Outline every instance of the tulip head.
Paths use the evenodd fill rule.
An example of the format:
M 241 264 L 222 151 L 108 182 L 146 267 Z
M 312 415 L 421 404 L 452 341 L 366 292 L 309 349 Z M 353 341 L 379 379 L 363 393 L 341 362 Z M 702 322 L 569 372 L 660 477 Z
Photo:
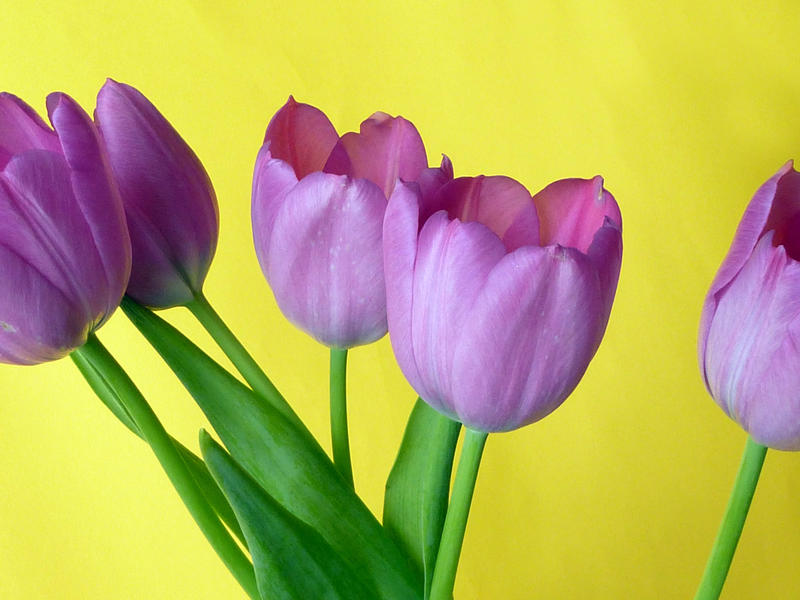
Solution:
M 391 191 L 400 177 L 418 181 L 430 195 L 453 176 L 449 160 L 444 159 L 441 167 L 429 169 L 422 141 L 413 125 L 404 119 L 377 113 L 362 123 L 360 133 L 348 133 L 340 138 L 325 114 L 310 105 L 298 103 L 291 97 L 270 122 L 256 162 L 253 185 L 252 212 L 254 242 L 260 265 L 282 311 L 290 321 L 328 347 L 347 348 L 372 342 L 382 337 L 387 331 L 382 249 L 382 226 L 387 200 L 387 190 Z
M 800 175 L 789 161 L 757 191 L 746 210 L 728 252 L 706 296 L 701 319 L 698 348 L 700 366 L 707 389 L 718 405 L 759 444 L 782 450 L 800 450 L 800 370 L 796 367 L 800 361 L 800 232 Z
M 217 245 L 219 222 L 217 201 L 210 179 L 196 155 L 162 114 L 136 88 L 108 79 L 98 94 L 95 118 L 105 142 L 125 209 L 132 245 L 132 269 L 127 294 L 138 302 L 153 308 L 164 308 L 187 304 L 200 292 Z
M 599 177 L 592 180 L 569 179 L 555 182 L 532 198 L 524 187 L 508 177 L 458 178 L 440 188 L 429 202 L 414 184 L 399 184 L 390 199 L 384 221 L 384 260 L 387 288 L 387 308 L 390 337 L 397 361 L 412 386 L 432 407 L 474 429 L 489 432 L 512 430 L 541 419 L 559 406 L 578 383 L 598 347 L 608 321 L 621 263 L 621 219 L 619 209 Z
M 55 93 L 48 96 L 47 106 L 52 129 L 26 104 L 10 94 L 0 94 L 0 262 L 0 361 L 18 364 L 33 364 L 61 358 L 85 342 L 89 333 L 102 325 L 118 306 L 127 284 L 130 271 L 131 249 L 122 206 L 102 142 L 89 116 L 67 95 Z

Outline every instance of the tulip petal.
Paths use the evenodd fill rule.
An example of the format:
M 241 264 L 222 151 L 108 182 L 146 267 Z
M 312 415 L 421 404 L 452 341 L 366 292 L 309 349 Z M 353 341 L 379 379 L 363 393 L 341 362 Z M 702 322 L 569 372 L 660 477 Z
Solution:
M 94 244 L 85 242 L 92 239 L 91 232 L 72 193 L 69 169 L 62 155 L 43 150 L 30 150 L 14 157 L 8 164 L 2 175 L 0 214 L 0 240 L 56 287 L 76 306 L 85 322 L 94 325 L 106 315 L 106 283 L 101 259 Z
M 360 133 L 348 133 L 341 137 L 323 170 L 330 173 L 350 175 L 355 178 L 367 178 L 382 189 L 386 198 L 390 196 L 398 179 L 415 182 L 427 165 L 427 158 L 423 142 L 417 130 L 412 123 L 401 117 L 394 118 L 384 113 L 377 112 L 361 124 Z
M 789 161 L 759 188 L 748 205 L 738 226 L 730 248 L 715 277 L 706 296 L 701 315 L 698 339 L 698 353 L 701 371 L 705 371 L 703 364 L 709 330 L 719 299 L 720 292 L 734 279 L 748 259 L 765 229 L 779 185 L 785 175 L 793 171 L 793 162 Z M 707 389 L 711 389 L 707 378 L 705 381 Z
M 382 254 L 382 225 L 387 201 L 378 187 L 369 181 L 315 172 L 300 181 L 287 195 L 275 219 L 270 244 L 268 260 L 269 281 L 281 310 L 288 319 L 324 344 L 333 347 L 346 348 L 375 341 L 387 332 L 385 293 Z
M 190 302 L 201 289 L 216 248 L 219 223 L 217 203 L 213 187 L 204 168 L 195 154 L 172 126 L 146 97 L 133 87 L 108 79 L 98 94 L 96 116 L 124 202 L 132 243 L 133 263 L 128 292 L 135 299 L 147 305 L 162 308 Z
M 260 150 L 256 162 L 253 181 L 251 213 L 254 242 L 256 253 L 263 272 L 269 280 L 268 259 L 270 243 L 275 217 L 283 204 L 287 193 L 299 182 L 290 164 L 282 160 L 272 158 L 269 143 L 265 143 Z
M 453 358 L 453 410 L 457 419 L 472 428 L 488 432 L 511 430 L 541 419 L 559 406 L 579 382 L 599 344 L 598 330 L 604 326 L 603 305 L 596 268 L 585 255 L 572 248 L 550 246 L 522 248 L 504 257 L 491 272 L 480 296 L 462 322 L 468 324 L 471 333 L 462 335 Z
M 416 260 L 417 248 L 419 205 L 420 196 L 418 185 L 399 181 L 388 203 L 383 224 L 383 246 L 387 307 L 387 319 L 389 327 L 391 344 L 397 361 L 406 378 L 415 390 L 423 390 L 423 382 L 417 367 L 412 346 L 412 308 L 414 277 L 414 267 Z
M 459 346 L 459 339 L 466 328 L 465 323 L 473 324 L 467 316 L 492 269 L 505 254 L 505 250 L 499 238 L 483 224 L 475 222 L 462 223 L 457 220 L 450 220 L 444 210 L 434 214 L 424 225 L 419 236 L 414 276 L 412 308 L 412 346 L 416 363 L 424 386 L 417 391 L 433 407 L 449 415 L 453 415 L 452 408 L 447 405 L 447 399 L 452 397 L 452 389 L 455 384 L 451 376 L 453 356 Z
M 575 248 L 586 254 L 594 238 L 595 234 L 603 225 L 607 218 L 621 230 L 621 215 L 617 204 L 612 195 L 604 189 L 602 177 L 598 176 L 590 180 L 573 178 L 560 180 L 552 183 L 536 194 L 533 198 L 540 221 L 541 246 L 557 244 L 562 246 Z
M 800 450 L 800 396 L 796 393 L 800 385 L 800 372 L 797 368 L 797 358 L 800 345 L 800 264 L 788 257 L 783 246 L 774 247 L 773 232 L 768 232 L 758 243 L 752 254 L 718 300 L 713 320 L 710 325 L 702 367 L 711 395 L 727 415 L 739 423 L 758 443 L 782 450 Z
M 527 189 L 514 179 L 504 176 L 458 177 L 443 186 L 430 204 L 425 207 L 426 212 L 422 214 L 422 223 L 435 211 L 446 210 L 451 218 L 457 218 L 464 222 L 475 221 L 482 223 L 494 232 L 503 242 L 508 252 L 526 245 L 539 245 L 539 223 L 534 205 Z
M 88 332 L 87 324 L 80 307 L 76 307 L 70 299 L 44 275 L 30 265 L 25 258 L 19 255 L 13 245 L 0 239 L 0 278 L 4 283 L 0 288 L 0 361 L 16 364 L 35 364 L 61 358 L 85 342 Z
M 621 228 L 607 216 L 603 225 L 595 234 L 594 238 L 588 250 L 588 257 L 594 264 L 597 270 L 605 307 L 604 312 L 607 320 L 610 314 L 618 283 L 621 265 L 623 245 Z M 604 328 L 600 333 L 601 338 L 604 333 Z
M 58 135 L 64 156 L 70 168 L 72 189 L 77 204 L 89 227 L 92 242 L 101 260 L 105 281 L 104 316 L 97 326 L 103 323 L 116 309 L 127 286 L 130 273 L 131 257 L 130 239 L 118 190 L 115 184 L 104 148 L 92 121 L 74 100 L 65 94 L 54 93 L 47 97 L 47 106 L 51 122 Z
M 451 161 L 446 155 L 442 155 L 442 160 L 439 167 L 433 167 L 424 169 L 417 180 L 421 194 L 421 207 L 431 207 L 440 188 L 449 182 L 453 180 L 453 167 Z M 423 208 L 422 212 L 427 215 L 433 214 L 437 210 L 431 210 Z
M 54 131 L 48 127 L 38 114 L 29 106 L 20 99 L 10 93 L 0 93 L 0 169 L 4 168 L 13 155 L 32 149 L 43 149 L 55 152 L 60 152 L 60 145 Z
M 324 113 L 311 105 L 296 102 L 291 95 L 286 103 L 271 119 L 266 131 L 264 142 L 270 144 L 271 157 L 287 162 L 294 170 L 297 180 L 313 172 L 322 170 L 339 137 L 334 127 Z

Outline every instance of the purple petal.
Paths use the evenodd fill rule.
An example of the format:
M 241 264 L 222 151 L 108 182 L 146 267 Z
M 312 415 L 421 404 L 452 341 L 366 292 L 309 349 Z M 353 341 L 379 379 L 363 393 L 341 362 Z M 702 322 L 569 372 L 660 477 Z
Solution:
M 190 301 L 201 289 L 216 249 L 219 224 L 217 203 L 213 187 L 199 159 L 171 125 L 146 97 L 133 87 L 109 79 L 98 94 L 96 118 L 105 142 L 123 201 L 131 234 L 133 265 L 127 293 L 141 303 L 158 308 L 180 305 Z
M 442 155 L 442 160 L 439 167 L 433 167 L 424 169 L 417 180 L 421 193 L 421 206 L 426 207 L 431 207 L 440 188 L 449 182 L 453 180 L 453 167 L 451 161 L 446 155 Z M 430 210 L 424 209 L 421 211 L 427 215 L 433 214 L 437 210 Z
M 375 341 L 387 332 L 382 250 L 382 225 L 387 201 L 378 187 L 368 181 L 321 173 L 313 173 L 302 179 L 287 195 L 283 205 L 275 217 L 268 257 L 269 281 L 279 306 L 287 318 L 321 342 L 331 347 L 346 348 Z
M 131 254 L 130 239 L 118 190 L 112 176 L 104 148 L 92 121 L 74 100 L 64 94 L 53 93 L 48 96 L 47 103 L 50 119 L 58 135 L 62 150 L 70 169 L 72 192 L 92 235 L 84 243 L 92 243 L 99 254 L 106 283 L 104 316 L 98 326 L 110 316 L 119 304 L 128 282 L 131 264 Z
M 800 263 L 788 257 L 783 246 L 774 247 L 773 233 L 769 232 L 758 243 L 751 255 L 728 286 L 718 294 L 716 310 L 709 325 L 707 341 L 702 367 L 711 395 L 726 413 L 743 427 L 758 443 L 782 450 L 800 450 L 800 444 L 800 375 L 797 366 L 800 355 Z
M 272 118 L 267 128 L 264 141 L 270 144 L 270 150 L 273 157 L 287 162 L 294 170 L 296 177 L 300 179 L 313 172 L 322 170 L 339 137 L 334 127 L 323 112 L 308 104 L 297 103 L 291 95 L 287 102 Z
M 382 189 L 386 198 L 390 196 L 398 179 L 406 181 L 416 181 L 427 165 L 427 158 L 421 137 L 412 123 L 401 117 L 394 118 L 384 113 L 377 112 L 361 124 L 360 133 L 348 133 L 341 137 L 324 168 L 325 172 L 349 175 L 356 178 L 367 178 Z
M 61 151 L 59 143 L 56 135 L 33 109 L 14 95 L 7 93 L 0 93 L 0 169 L 4 168 L 13 155 L 32 149 L 42 149 L 57 152 Z
M 89 328 L 80 307 L 76 306 L 47 278 L 15 251 L 12 240 L 9 244 L 5 239 L 0 239 L 0 277 L 4 283 L 0 288 L 0 362 L 19 364 L 35 364 L 61 358 L 86 341 Z
M 268 257 L 271 237 L 275 218 L 283 203 L 287 194 L 298 182 L 293 169 L 286 161 L 271 158 L 269 143 L 265 143 L 261 148 L 258 154 L 254 171 L 251 206 L 251 216 L 255 250 L 261 267 L 268 280 Z
M 451 218 L 459 218 L 462 222 L 475 221 L 482 223 L 494 232 L 502 241 L 509 252 L 526 245 L 539 245 L 539 224 L 535 208 L 530 195 L 524 187 L 513 179 L 503 176 L 478 176 L 457 178 L 443 186 L 435 197 L 433 202 L 426 206 L 421 221 L 425 221 L 429 215 L 438 210 L 446 210 Z
M 411 386 L 421 394 L 430 395 L 425 388 L 415 361 L 412 343 L 412 314 L 414 271 L 417 249 L 419 205 L 420 197 L 418 186 L 399 181 L 388 203 L 383 224 L 383 247 L 386 290 L 388 328 L 392 346 L 397 362 Z
M 52 284 L 79 310 L 84 323 L 93 326 L 100 323 L 107 314 L 108 292 L 101 259 L 95 246 L 91 242 L 91 232 L 72 192 L 69 169 L 63 155 L 43 150 L 31 150 L 14 157 L 3 172 L 0 212 L 0 240 Z
M 607 216 L 604 223 L 596 233 L 588 251 L 588 257 L 594 264 L 597 271 L 605 308 L 606 321 L 610 314 L 618 283 L 621 265 L 623 245 L 621 228 Z M 599 333 L 601 337 L 604 333 L 605 327 Z
M 416 364 L 424 387 L 418 391 L 423 398 L 438 410 L 450 415 L 454 414 L 450 401 L 454 384 L 452 361 L 462 335 L 467 335 L 475 323 L 467 319 L 467 315 L 481 291 L 491 270 L 506 253 L 503 245 L 496 235 L 481 223 L 450 220 L 444 211 L 440 211 L 427 220 L 420 233 L 414 273 L 412 313 L 412 345 Z
M 579 382 L 598 346 L 598 331 L 604 324 L 604 309 L 594 265 L 586 256 L 574 249 L 555 246 L 542 247 L 525 247 L 505 256 L 492 271 L 480 296 L 462 322 L 469 328 L 461 337 L 453 359 L 453 412 L 467 426 L 484 431 L 505 431 L 520 427 L 542 418 L 558 407 Z
M 698 339 L 698 354 L 702 371 L 708 333 L 721 292 L 735 277 L 749 258 L 758 241 L 763 234 L 775 199 L 779 184 L 788 173 L 793 172 L 793 161 L 788 161 L 781 169 L 761 186 L 750 201 L 738 226 L 730 248 L 715 277 L 706 296 L 701 315 Z M 706 379 L 706 387 L 710 390 L 709 384 Z
M 617 204 L 612 195 L 603 188 L 603 178 L 598 176 L 590 180 L 584 179 L 564 179 L 552 183 L 536 194 L 533 198 L 540 221 L 541 246 L 557 244 L 578 249 L 586 255 L 595 235 L 607 218 L 621 230 L 621 215 Z

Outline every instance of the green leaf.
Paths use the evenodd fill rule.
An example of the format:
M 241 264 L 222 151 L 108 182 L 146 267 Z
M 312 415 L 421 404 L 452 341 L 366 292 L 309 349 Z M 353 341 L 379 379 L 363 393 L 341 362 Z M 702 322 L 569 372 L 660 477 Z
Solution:
M 212 477 L 203 461 L 179 441 L 171 437 L 172 441 L 201 491 L 203 495 L 214 510 L 226 525 L 242 542 L 246 544 L 245 538 L 230 505 Z M 100 371 L 94 367 L 83 353 L 73 352 L 70 356 L 96 395 L 127 428 L 139 438 L 144 439 L 138 427 L 124 406 L 112 384 L 106 379 Z
M 259 486 L 233 458 L 205 432 L 200 432 L 201 451 L 213 475 L 233 506 L 251 549 L 259 591 L 263 599 L 365 600 L 377 597 L 377 592 L 366 585 L 319 533 L 289 512 Z
M 419 398 L 411 413 L 397 458 L 387 481 L 384 505 L 384 526 L 410 558 L 415 568 L 424 575 L 426 599 L 429 591 L 447 509 L 453 461 L 461 424 L 441 415 Z
M 392 599 L 421 598 L 422 581 L 415 577 L 403 554 L 369 510 L 341 477 L 328 457 L 310 433 L 289 420 L 275 408 L 265 402 L 204 353 L 173 327 L 149 310 L 126 298 L 122 304 L 123 310 L 164 359 L 194 398 L 233 457 L 268 494 L 295 516 L 316 530 L 368 585 L 377 589 L 379 598 Z

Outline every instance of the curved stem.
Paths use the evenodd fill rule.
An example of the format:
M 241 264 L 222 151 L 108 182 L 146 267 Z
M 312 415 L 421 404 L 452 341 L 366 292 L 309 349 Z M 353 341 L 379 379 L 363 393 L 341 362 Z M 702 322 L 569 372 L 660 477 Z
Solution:
M 434 571 L 430 597 L 431 600 L 449 600 L 452 596 L 460 554 L 482 454 L 488 434 L 465 428 L 465 435 L 462 450 L 446 517 Z
M 339 472 L 352 488 L 354 484 L 350 452 L 347 414 L 346 383 L 347 349 L 330 348 L 330 412 L 332 447 L 334 464 Z
M 204 497 L 187 466 L 170 437 L 145 399 L 125 372 L 94 334 L 90 334 L 85 345 L 73 351 L 100 373 L 115 389 L 125 410 L 150 446 L 183 501 L 207 539 L 239 583 L 253 600 L 260 598 L 252 565 L 228 532 Z
M 302 425 L 299 418 L 271 381 L 209 303 L 201 291 L 192 301 L 185 305 L 216 342 L 253 390 L 297 425 Z
M 707 563 L 695 600 L 713 600 L 718 598 L 721 592 L 735 552 L 750 506 L 760 474 L 767 450 L 767 448 L 758 444 L 748 437 L 739 469 L 722 523 Z

